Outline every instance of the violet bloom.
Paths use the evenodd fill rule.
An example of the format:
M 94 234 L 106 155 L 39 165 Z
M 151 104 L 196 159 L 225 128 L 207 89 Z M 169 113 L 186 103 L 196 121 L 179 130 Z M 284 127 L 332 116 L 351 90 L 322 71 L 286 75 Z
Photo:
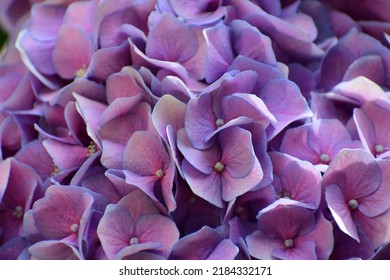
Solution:
M 181 167 L 185 179 L 194 193 L 202 198 L 215 205 L 222 208 L 225 202 L 231 201 L 240 195 L 256 187 L 261 181 L 263 177 L 263 171 L 253 149 L 250 132 L 238 127 L 230 127 L 219 132 L 217 142 L 207 150 L 199 150 L 193 147 L 184 129 L 179 130 L 178 135 L 178 147 L 184 157 Z
M 98 226 L 97 233 L 105 253 L 109 259 L 125 259 L 133 256 L 135 257 L 141 252 L 151 253 L 151 256 L 156 255 L 167 259 L 173 246 L 179 238 L 179 233 L 174 222 L 169 218 L 160 214 L 158 209 L 153 202 L 141 191 L 137 190 L 124 197 L 116 204 L 110 204 L 107 208 Z
M 342 81 L 348 81 L 360 76 L 364 76 L 378 84 L 388 87 L 390 82 L 387 73 L 390 66 L 390 58 L 388 49 L 375 39 L 367 34 L 361 33 L 355 29 L 351 29 L 347 34 L 343 36 L 333 48 L 331 48 L 324 58 L 321 66 L 319 86 L 326 91 L 328 91 Z
M 376 83 L 363 76 L 360 76 L 351 80 L 339 83 L 328 92 L 319 94 L 313 93 L 312 94 L 311 106 L 314 113 L 315 118 L 318 119 L 324 118 L 329 119 L 336 118 L 346 125 L 349 130 L 348 123 L 351 122 L 352 114 L 351 107 L 360 107 L 367 102 L 372 102 L 387 103 L 388 99 L 383 89 Z
M 390 207 L 389 176 L 386 176 L 390 170 L 390 165 L 388 161 L 384 160 L 376 161 L 374 157 L 369 152 L 359 149 L 354 150 L 350 149 L 343 149 L 335 158 L 324 175 L 323 184 L 327 204 L 337 224 L 342 231 L 354 239 L 359 242 L 358 230 L 362 231 L 376 248 L 390 239 L 389 217 L 390 213 Z
M 296 8 L 286 9 L 284 12 L 276 7 L 274 6 L 269 8 L 274 11 L 276 15 L 270 14 L 265 11 L 254 3 L 250 1 L 238 0 L 231 0 L 226 3 L 232 5 L 237 17 L 242 19 L 243 17 L 249 23 L 260 30 L 264 34 L 270 37 L 274 44 L 273 48 L 277 50 L 279 55 L 283 58 L 289 57 L 289 59 L 300 62 L 318 60 L 323 57 L 324 51 L 313 42 L 317 35 L 317 29 L 312 19 L 307 15 L 298 13 Z
M 209 83 L 213 82 L 222 76 L 229 68 L 236 56 L 240 55 L 265 63 L 275 66 L 276 64 L 276 60 L 275 55 L 272 49 L 270 38 L 264 35 L 255 27 L 242 20 L 234 20 L 227 25 L 222 23 L 206 29 L 205 28 L 204 35 L 206 39 L 207 46 L 206 75 L 206 81 Z
M 208 148 L 212 145 L 216 135 L 221 131 L 229 127 L 256 122 L 260 123 L 265 129 L 271 123 L 278 123 L 262 100 L 254 94 L 242 93 L 250 91 L 256 76 L 253 72 L 246 71 L 229 78 L 230 75 L 225 75 L 220 82 L 219 89 L 215 92 L 203 92 L 200 96 L 189 101 L 185 119 L 185 127 L 189 138 L 194 147 L 198 149 L 204 149 Z M 210 86 L 211 90 L 215 87 Z
M 305 207 L 312 209 L 317 209 L 320 203 L 321 193 L 321 173 L 310 163 L 306 161 L 302 161 L 282 153 L 272 152 L 270 155 L 273 165 L 274 179 L 272 185 L 275 190 L 275 194 L 276 198 L 284 198 L 298 201 L 305 205 Z
M 320 171 L 325 171 L 328 165 L 339 151 L 344 148 L 360 148 L 360 141 L 353 141 L 351 135 L 345 126 L 338 119 L 320 119 L 307 124 L 292 128 L 287 130 L 283 138 L 280 149 L 281 152 L 289 154 L 302 160 L 305 160 L 310 162 L 318 167 Z
M 169 211 L 173 211 L 176 207 L 175 200 L 173 194 L 173 183 L 175 175 L 175 163 L 171 158 L 168 152 L 164 146 L 160 138 L 158 138 L 150 132 L 146 131 L 137 131 L 132 134 L 129 140 L 124 151 L 123 158 L 123 172 L 126 178 L 126 183 L 134 185 L 138 187 L 156 202 L 163 205 Z
M 261 211 L 258 215 L 258 230 L 257 230 L 245 238 L 248 245 L 249 253 L 252 257 L 259 259 L 283 259 L 300 260 L 327 259 L 331 253 L 333 248 L 333 240 L 332 227 L 331 223 L 324 218 L 321 212 L 314 212 L 297 204 L 287 204 L 283 198 Z
M 138 67 L 145 66 L 149 68 L 157 68 L 164 72 L 169 71 L 183 80 L 187 84 L 190 89 L 198 89 L 204 87 L 199 81 L 203 79 L 205 74 L 205 53 L 206 49 L 204 43 L 205 40 L 202 33 L 204 27 L 198 27 L 189 25 L 166 13 L 160 14 L 156 12 L 149 17 L 149 31 L 147 37 L 144 34 L 141 39 L 130 36 L 130 41 L 131 57 L 133 65 Z M 144 42 L 139 43 L 140 39 Z
M 96 235 L 92 234 L 96 229 L 98 220 L 101 216 L 107 203 L 106 199 L 102 196 L 87 189 L 74 186 L 65 186 L 53 185 L 46 190 L 44 197 L 35 202 L 31 211 L 32 224 L 27 227 L 34 232 L 34 228 L 42 236 L 43 240 L 35 244 L 29 248 L 30 253 L 37 258 L 47 259 L 63 257 L 71 255 L 81 259 L 88 258 L 93 251 L 97 241 Z M 51 250 L 58 247 L 58 256 L 53 256 Z
M 375 156 L 379 156 L 384 153 L 390 150 L 390 143 L 388 135 L 388 132 L 390 128 L 389 122 L 390 120 L 390 107 L 388 103 L 378 104 L 374 102 L 366 102 L 360 109 L 356 108 L 354 111 L 354 118 L 358 131 L 361 140 L 364 148 L 368 151 Z
M 179 240 L 174 246 L 169 259 L 174 260 L 233 260 L 238 252 L 238 248 L 228 239 L 216 229 L 205 226 L 198 231 L 194 233 L 187 235 Z
M 0 228 L 2 228 L 2 234 L 0 237 L 0 244 L 2 245 L 12 239 L 23 236 L 23 219 L 24 215 L 31 207 L 35 200 L 39 198 L 42 194 L 41 186 L 42 182 L 38 175 L 31 167 L 12 158 L 8 158 L 5 160 L 0 162 L 0 172 L 1 176 L 0 183 Z

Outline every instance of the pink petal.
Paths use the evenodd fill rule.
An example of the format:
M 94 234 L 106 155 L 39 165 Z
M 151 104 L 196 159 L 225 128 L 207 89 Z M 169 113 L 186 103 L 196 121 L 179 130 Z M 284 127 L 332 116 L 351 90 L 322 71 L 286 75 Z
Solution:
M 127 211 L 120 207 L 113 205 L 109 205 L 106 210 L 105 213 L 100 221 L 97 229 L 97 233 L 105 253 L 107 254 L 108 258 L 113 258 L 121 250 L 126 247 L 130 245 L 130 240 L 133 234 L 134 230 L 134 221 Z
M 197 40 L 193 32 L 188 25 L 186 25 L 175 18 L 167 14 L 163 14 L 155 27 L 151 29 L 149 33 L 145 51 L 146 55 L 152 58 L 168 61 L 175 61 L 182 62 L 188 60 L 196 53 L 197 47 Z
M 155 250 L 159 253 L 158 254 L 164 256 L 162 257 L 168 258 L 169 255 L 173 246 L 177 241 L 179 237 L 179 232 L 175 224 L 172 220 L 167 217 L 161 215 L 151 214 L 145 214 L 140 217 L 137 221 L 136 226 L 135 233 L 138 238 L 140 243 L 159 243 L 163 246 Z
M 325 195 L 328 206 L 337 224 L 342 231 L 354 239 L 359 242 L 360 241 L 355 223 L 351 215 L 351 211 L 339 186 L 333 184 L 326 187 Z
M 170 162 L 170 158 L 165 148 L 159 139 L 156 138 L 152 133 L 145 131 L 135 131 L 132 135 L 128 142 L 124 152 L 123 163 L 123 168 L 130 171 L 135 172 L 143 176 L 147 176 L 156 175 L 156 171 L 160 170 L 164 171 L 168 166 Z
M 222 197 L 221 199 L 222 194 L 221 179 L 219 174 L 215 171 L 210 174 L 205 174 L 201 172 L 196 169 L 185 160 L 183 160 L 182 167 L 182 171 L 191 189 L 195 194 L 216 206 L 222 208 L 223 206 Z
M 241 178 L 247 176 L 252 170 L 256 160 L 252 144 L 251 134 L 249 131 L 242 129 L 238 127 L 231 127 L 220 132 L 219 140 L 222 151 L 222 156 L 221 161 L 225 166 L 227 172 L 234 178 Z
M 77 72 L 81 69 L 86 69 L 88 66 L 93 52 L 92 45 L 92 41 L 88 35 L 83 30 L 78 28 L 71 25 L 63 25 L 59 31 L 57 42 L 52 54 L 53 64 L 57 72 L 62 78 L 67 79 L 73 79 L 77 76 Z

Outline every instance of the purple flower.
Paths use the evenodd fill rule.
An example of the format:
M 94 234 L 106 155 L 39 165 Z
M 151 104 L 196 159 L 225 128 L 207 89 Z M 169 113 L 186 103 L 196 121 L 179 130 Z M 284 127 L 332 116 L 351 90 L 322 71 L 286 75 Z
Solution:
M 96 230 L 98 220 L 101 216 L 107 203 L 104 197 L 84 188 L 73 186 L 59 186 L 53 185 L 46 190 L 44 197 L 35 202 L 31 211 L 33 225 L 28 228 L 35 227 L 37 232 L 42 236 L 43 240 L 33 245 L 29 250 L 31 254 L 37 258 L 41 258 L 48 259 L 52 258 L 51 251 L 53 247 L 59 248 L 58 257 L 63 257 L 68 256 L 70 252 L 79 258 L 88 258 L 95 248 L 97 241 L 96 236 L 90 233 Z
M 388 139 L 388 132 L 390 128 L 388 121 L 390 118 L 390 108 L 387 103 L 380 105 L 373 102 L 366 102 L 360 109 L 356 108 L 354 111 L 354 118 L 358 131 L 361 140 L 364 148 L 375 156 L 379 156 L 384 153 L 390 150 L 390 142 Z
M 35 200 L 39 198 L 42 194 L 41 186 L 42 182 L 36 172 L 29 166 L 18 161 L 13 158 L 8 158 L 0 163 L 0 172 L 1 176 L 0 183 L 0 228 L 2 228 L 2 233 L 0 237 L 0 242 L 1 246 L 11 239 L 23 236 L 23 219 L 24 215 L 32 206 Z
M 325 171 L 328 165 L 339 151 L 344 148 L 360 148 L 360 141 L 353 141 L 349 132 L 345 126 L 337 119 L 320 119 L 310 123 L 287 130 L 284 136 L 281 144 L 280 151 L 309 162 L 316 165 L 321 171 Z
M 380 85 L 389 86 L 389 78 L 386 74 L 390 65 L 390 57 L 387 48 L 374 38 L 358 31 L 353 29 L 342 37 L 334 47 L 329 50 L 322 63 L 320 75 L 321 75 L 319 86 L 327 91 L 341 82 L 351 80 L 360 76 L 364 76 Z
M 219 132 L 228 127 L 246 124 L 253 122 L 257 122 L 263 125 L 264 129 L 272 122 L 276 123 L 275 117 L 270 113 L 267 107 L 261 99 L 254 95 L 250 94 L 240 93 L 245 91 L 248 85 L 244 83 L 250 79 L 255 78 L 253 72 L 243 72 L 234 77 L 227 76 L 223 79 L 217 92 L 208 92 L 202 93 L 199 97 L 191 99 L 189 102 L 185 118 L 185 125 L 186 131 L 191 142 L 195 148 L 202 149 L 209 148 L 213 143 L 213 137 Z
M 219 207 L 223 207 L 223 202 L 228 202 L 234 199 L 238 196 L 252 189 L 262 181 L 263 173 L 259 162 L 255 156 L 251 140 L 251 136 L 249 132 L 239 127 L 232 127 L 219 132 L 218 142 L 206 150 L 200 150 L 196 149 L 192 146 L 184 129 L 178 131 L 178 146 L 185 159 L 183 160 L 181 168 L 185 178 L 194 193 L 213 204 Z
M 282 153 L 273 152 L 270 154 L 273 165 L 274 171 L 273 169 L 274 175 L 272 185 L 275 190 L 275 194 L 276 198 L 284 198 L 298 201 L 305 205 L 305 207 L 312 209 L 317 209 L 320 203 L 321 193 L 321 174 L 312 164 L 306 161 L 302 161 L 294 158 Z
M 173 194 L 173 183 L 175 175 L 175 164 L 168 153 L 161 140 L 150 132 L 144 131 L 137 131 L 132 134 L 129 140 L 124 151 L 123 158 L 123 172 L 126 178 L 126 183 L 134 185 L 138 187 L 143 191 L 151 198 L 158 203 L 163 203 L 169 212 L 174 210 L 176 206 L 175 200 Z M 162 201 L 159 200 L 161 195 Z
M 109 259 L 124 259 L 143 252 L 150 253 L 167 259 L 173 246 L 179 238 L 179 233 L 173 221 L 169 218 L 160 214 L 158 209 L 148 197 L 140 191 L 135 191 L 120 200 L 117 204 L 110 204 L 107 208 L 100 222 L 97 230 L 99 238 L 105 253 Z
M 342 231 L 354 239 L 359 242 L 358 230 L 362 231 L 376 248 L 389 239 L 390 234 L 388 221 L 390 213 L 390 195 L 388 182 L 389 178 L 387 175 L 390 169 L 389 162 L 384 160 L 378 161 L 369 153 L 363 150 L 344 149 L 338 154 L 330 165 L 323 178 L 323 185 L 326 201 L 335 221 Z
M 260 259 L 327 259 L 332 251 L 333 247 L 333 242 L 332 227 L 331 223 L 324 218 L 321 212 L 314 213 L 314 212 L 301 206 L 292 204 L 287 204 L 281 199 L 260 212 L 258 216 L 258 230 L 246 237 L 247 242 L 250 255 L 255 258 Z

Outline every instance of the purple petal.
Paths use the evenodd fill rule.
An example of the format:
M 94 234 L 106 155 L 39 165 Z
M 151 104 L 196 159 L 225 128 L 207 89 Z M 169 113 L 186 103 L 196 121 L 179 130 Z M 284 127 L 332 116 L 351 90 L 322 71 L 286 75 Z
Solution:
M 121 199 L 121 201 L 119 201 L 118 206 L 126 210 L 132 218 L 135 221 L 139 219 L 142 215 L 147 214 L 158 214 L 159 212 L 158 208 L 156 206 L 151 199 L 147 197 L 143 192 L 139 190 L 135 190 Z
M 93 201 L 93 197 L 78 187 L 51 186 L 47 190 L 43 198 L 35 202 L 33 209 L 33 214 L 36 226 L 41 234 L 48 239 L 61 239 L 74 234 L 77 233 L 75 226 L 79 227 L 81 219 L 85 212 L 88 212 L 92 205 Z
M 112 259 L 119 251 L 126 247 L 130 245 L 130 240 L 133 235 L 134 229 L 134 220 L 125 209 L 114 205 L 107 206 L 107 208 L 102 218 L 99 223 L 97 230 L 98 235 L 103 248 L 108 257 Z
M 217 129 L 216 122 L 217 118 L 213 111 L 213 102 L 211 94 L 201 94 L 199 97 L 191 99 L 188 105 L 186 114 L 185 119 L 185 126 L 189 139 L 194 147 L 198 149 L 205 149 L 210 147 L 212 143 L 206 143 L 205 140 L 208 135 L 213 133 Z
M 41 40 L 45 40 L 52 39 L 56 37 L 61 26 L 62 22 L 66 9 L 64 6 L 58 5 L 50 5 L 45 3 L 41 3 L 32 6 L 31 11 L 31 20 L 29 24 L 29 29 L 32 35 L 36 38 Z
M 325 195 L 328 206 L 337 224 L 342 231 L 353 238 L 359 242 L 359 238 L 356 226 L 353 220 L 351 215 L 351 211 L 339 186 L 333 184 L 326 187 Z
M 234 259 L 238 252 L 238 248 L 232 244 L 230 240 L 224 239 L 218 231 L 209 227 L 205 226 L 198 231 L 194 233 L 187 235 L 179 240 L 174 246 L 171 254 L 170 259 L 177 260 L 195 260 L 218 259 Z
M 210 174 L 205 174 L 194 168 L 187 160 L 183 160 L 182 165 L 182 171 L 192 191 L 197 195 L 216 206 L 222 208 L 223 204 L 221 196 L 222 196 L 221 181 L 220 175 L 215 171 Z
M 167 94 L 161 97 L 156 104 L 154 108 L 152 113 L 152 117 L 153 123 L 160 135 L 168 145 L 168 138 L 166 129 L 168 125 L 172 125 L 173 133 L 176 134 L 179 129 L 184 128 L 184 121 L 185 115 L 187 108 L 186 104 L 180 101 L 171 95 Z
M 276 60 L 275 55 L 272 48 L 272 44 L 270 38 L 264 35 L 257 29 L 245 21 L 239 20 L 234 20 L 231 22 L 231 26 L 234 36 L 234 46 L 238 54 L 242 55 L 255 60 L 260 61 L 267 64 L 274 65 L 276 64 Z
M 263 177 L 263 172 L 260 165 L 258 161 L 256 160 L 251 171 L 244 177 L 240 178 L 236 178 L 231 176 L 227 171 L 222 174 L 222 199 L 228 202 L 243 194 L 257 186 L 261 181 Z
M 123 45 L 100 49 L 95 52 L 91 58 L 90 67 L 89 65 L 87 76 L 97 80 L 104 81 L 112 74 L 118 72 L 125 66 L 130 64 L 130 55 L 128 51 L 128 43 L 126 42 L 122 44 Z
M 234 56 L 232 48 L 230 44 L 231 38 L 230 28 L 223 24 L 216 25 L 218 26 L 205 29 L 205 34 L 207 47 L 206 76 L 206 81 L 209 83 L 215 81 L 225 73 L 233 61 L 234 60 Z
M 372 218 L 365 216 L 359 211 L 356 212 L 356 215 L 354 215 L 354 219 L 356 222 L 356 226 L 362 230 L 367 236 L 375 249 L 390 239 L 390 235 L 389 224 L 388 222 L 390 218 L 390 210 L 387 210 L 386 212 L 378 216 Z
M 160 20 L 157 24 L 149 33 L 145 52 L 148 57 L 166 61 L 175 61 L 182 62 L 191 58 L 195 53 L 197 49 L 197 41 L 195 35 L 188 25 L 186 25 L 175 18 L 167 14 L 163 14 Z
M 48 139 L 43 141 L 43 145 L 48 153 L 51 157 L 54 163 L 59 169 L 64 171 L 70 169 L 79 167 L 84 163 L 88 156 L 88 152 L 86 147 L 77 145 L 73 145 L 59 142 L 59 141 Z
M 247 176 L 252 169 L 255 162 L 255 157 L 251 139 L 251 135 L 249 131 L 237 127 L 233 127 L 222 131 L 221 130 L 219 140 L 222 151 L 222 156 L 221 161 L 225 166 L 227 172 L 234 178 L 241 178 Z
M 358 208 L 360 212 L 361 212 L 366 216 L 370 217 L 374 217 L 379 215 L 383 213 L 390 208 L 390 162 L 386 161 L 379 161 L 378 163 L 382 171 L 382 177 L 380 187 L 373 193 L 365 197 L 359 198 L 359 204 Z
M 258 259 L 262 259 L 267 260 L 273 259 L 272 253 L 274 249 L 278 248 L 282 248 L 283 244 L 284 243 L 280 240 L 276 239 L 272 239 L 260 231 L 259 230 L 254 232 L 246 237 L 246 241 L 248 245 L 249 254 L 254 257 Z
M 34 245 L 30 246 L 28 250 L 35 259 L 44 260 L 79 260 L 81 255 L 76 254 L 77 250 L 74 246 L 66 244 L 60 241 L 49 240 L 45 240 L 34 244 Z
M 77 94 L 73 94 L 76 99 L 76 105 L 77 111 L 81 114 L 87 126 L 87 133 L 95 143 L 99 145 L 100 141 L 96 135 L 96 133 L 99 127 L 99 118 L 103 113 L 107 106 L 98 102 L 89 99 Z
M 284 191 L 287 191 L 290 198 L 304 203 L 315 209 L 319 206 L 321 194 L 321 175 L 319 171 L 311 164 L 307 162 L 303 161 L 294 161 L 286 166 L 279 175 Z
M 323 181 L 324 186 L 335 184 L 341 187 L 342 193 L 346 200 L 361 198 L 370 194 L 377 190 L 380 184 L 381 178 L 381 171 L 378 164 L 370 153 L 360 149 L 344 149 L 337 154 L 337 155 L 330 165 L 324 176 Z M 359 172 L 355 171 L 359 170 Z
M 263 89 L 259 97 L 262 98 L 271 113 L 275 116 L 277 123 L 274 127 L 268 127 L 267 132 L 269 140 L 271 139 L 290 123 L 294 121 L 312 116 L 312 113 L 309 108 L 297 85 L 285 79 L 275 79 L 268 82 Z M 283 94 L 273 94 L 276 92 L 283 92 Z
M 143 176 L 147 176 L 156 175 L 156 172 L 160 170 L 164 171 L 168 166 L 170 162 L 170 158 L 165 148 L 159 139 L 156 138 L 152 133 L 144 131 L 135 131 L 132 135 L 128 142 L 124 152 L 123 163 L 123 168 L 137 173 Z
M 177 139 L 177 144 L 180 151 L 183 155 L 186 160 L 194 167 L 201 172 L 205 174 L 210 174 L 214 171 L 214 167 L 216 163 L 220 160 L 220 153 L 218 149 L 217 145 L 212 145 L 209 149 L 205 150 L 199 150 L 194 148 L 191 143 L 189 138 L 186 133 L 185 129 L 179 129 Z
M 76 77 L 79 70 L 86 69 L 89 64 L 92 54 L 92 42 L 89 36 L 81 29 L 75 27 L 71 25 L 63 25 L 59 31 L 59 32 L 55 47 L 52 54 L 53 64 L 57 72 L 62 78 L 67 79 L 72 79 Z
M 378 84 L 386 84 L 386 77 L 384 73 L 386 73 L 385 67 L 384 67 L 382 58 L 378 55 L 368 55 L 360 58 L 356 60 L 349 66 L 344 75 L 343 81 L 351 80 L 360 76 L 364 76 Z
M 158 254 L 166 258 L 168 258 L 172 248 L 179 238 L 179 232 L 175 224 L 172 220 L 167 217 L 161 215 L 151 214 L 145 214 L 140 217 L 137 221 L 136 226 L 135 233 L 138 238 L 140 243 L 159 243 L 163 246 L 155 250 L 159 253 Z

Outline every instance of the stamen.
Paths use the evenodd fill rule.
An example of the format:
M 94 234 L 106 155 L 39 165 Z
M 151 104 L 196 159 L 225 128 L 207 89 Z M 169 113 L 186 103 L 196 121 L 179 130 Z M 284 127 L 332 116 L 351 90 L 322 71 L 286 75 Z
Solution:
M 86 73 L 86 68 L 84 64 L 82 67 L 75 72 L 75 77 L 78 78 L 82 78 L 84 77 Z
M 161 179 L 164 175 L 164 171 L 160 169 L 161 170 L 157 170 L 155 174 L 158 179 Z
M 321 154 L 320 159 L 322 163 L 328 163 L 330 159 L 328 154 Z
M 79 225 L 77 224 L 72 224 L 70 228 L 71 232 L 76 233 L 77 233 L 78 229 L 79 229 Z
M 216 126 L 219 127 L 223 126 L 224 124 L 224 123 L 223 119 L 219 118 L 218 118 L 215 123 L 216 123 Z
M 129 245 L 134 245 L 139 244 L 139 239 L 137 237 L 133 237 L 131 238 L 129 243 L 131 244 Z
M 358 204 L 357 200 L 353 199 L 352 199 L 348 201 L 348 204 L 351 210 L 354 210 L 358 208 Z
M 51 176 L 54 176 L 60 173 L 61 171 L 61 170 L 58 166 L 54 165 L 53 170 L 51 173 Z
M 292 239 L 286 239 L 284 242 L 284 244 L 286 248 L 290 248 L 293 247 L 294 243 Z
M 89 146 L 87 148 L 87 157 L 91 157 L 94 153 L 96 153 L 98 149 L 94 142 L 92 141 L 91 141 Z
M 383 145 L 378 145 L 380 144 L 376 145 L 374 149 L 375 149 L 375 153 L 378 154 L 383 153 L 384 149 Z
M 20 206 L 16 206 L 13 212 L 13 216 L 17 219 L 21 219 L 22 218 L 24 214 L 23 212 L 24 212 L 22 207 Z
M 222 172 L 224 170 L 224 166 L 221 162 L 217 162 L 214 167 L 217 172 Z

